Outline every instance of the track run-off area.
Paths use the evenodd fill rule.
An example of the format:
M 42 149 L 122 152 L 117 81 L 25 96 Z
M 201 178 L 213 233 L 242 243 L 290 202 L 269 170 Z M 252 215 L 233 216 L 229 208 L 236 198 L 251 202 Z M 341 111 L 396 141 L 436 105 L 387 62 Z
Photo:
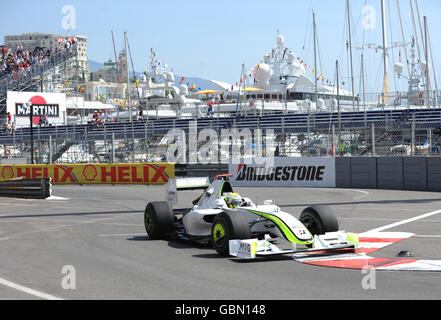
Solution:
M 365 271 L 337 269 L 307 265 L 296 262 L 289 256 L 249 261 L 220 257 L 209 247 L 183 241 L 152 241 L 146 235 L 143 223 L 144 210 L 147 202 L 165 200 L 164 186 L 63 186 L 55 185 L 52 198 L 45 200 L 35 200 L 0 198 L 0 299 L 129 299 L 202 300 L 333 299 L 439 299 L 441 292 L 441 278 L 439 273 L 403 271 L 397 272 L 375 271 L 375 287 L 363 287 L 367 275 Z M 235 188 L 235 191 L 259 204 L 270 199 L 284 210 L 298 217 L 304 208 L 313 204 L 328 204 L 336 213 L 342 230 L 359 233 L 370 231 L 398 231 L 416 233 L 414 237 L 376 252 L 373 256 L 395 258 L 400 251 L 408 250 L 415 259 L 441 260 L 441 193 L 380 190 L 284 188 Z M 200 195 L 201 191 L 187 191 L 179 195 L 178 206 L 187 207 Z

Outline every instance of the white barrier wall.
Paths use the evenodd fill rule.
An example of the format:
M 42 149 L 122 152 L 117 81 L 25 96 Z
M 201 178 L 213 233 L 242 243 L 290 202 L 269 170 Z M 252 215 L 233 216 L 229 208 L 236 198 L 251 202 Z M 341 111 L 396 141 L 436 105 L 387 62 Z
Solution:
M 66 114 L 66 97 L 65 93 L 28 92 L 7 91 L 7 112 L 10 112 L 14 119 L 17 126 L 30 126 L 30 108 L 23 105 L 30 101 L 33 105 L 33 122 L 36 126 L 39 123 L 40 117 L 44 115 L 47 117 L 49 124 L 64 124 L 64 118 Z
M 335 158 L 331 157 L 313 157 L 301 158 L 276 157 L 272 158 L 262 158 L 242 159 L 240 163 L 234 160 L 230 160 L 229 167 L 229 173 L 233 175 L 230 180 L 233 186 L 253 187 L 258 186 L 293 187 L 309 187 L 332 188 L 336 188 L 335 162 Z

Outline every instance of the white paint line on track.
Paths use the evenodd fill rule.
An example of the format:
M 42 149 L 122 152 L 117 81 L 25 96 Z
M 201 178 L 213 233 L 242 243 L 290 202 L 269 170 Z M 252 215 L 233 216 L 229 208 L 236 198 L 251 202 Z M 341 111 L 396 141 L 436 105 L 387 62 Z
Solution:
M 414 237 L 421 238 L 441 238 L 441 235 L 417 235 Z
M 368 231 L 369 232 L 379 232 L 396 227 L 402 225 L 410 223 L 416 221 L 432 216 L 436 215 L 441 213 L 441 210 L 431 212 L 421 215 L 408 219 L 404 220 L 378 228 Z
M 147 236 L 147 234 L 145 233 L 131 233 L 129 234 L 107 234 L 97 235 L 100 237 L 110 237 L 127 236 L 140 236 L 144 235 Z
M 0 278 L 0 285 L 3 285 L 14 289 L 23 292 L 37 297 L 42 299 L 49 300 L 62 300 L 64 299 L 58 297 L 41 292 L 30 288 L 25 287 L 2 278 Z

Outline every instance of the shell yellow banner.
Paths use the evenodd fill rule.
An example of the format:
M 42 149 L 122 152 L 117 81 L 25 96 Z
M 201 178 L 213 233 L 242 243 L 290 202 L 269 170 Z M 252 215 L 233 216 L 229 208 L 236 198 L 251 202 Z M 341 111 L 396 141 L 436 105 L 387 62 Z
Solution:
M 0 165 L 0 180 L 7 180 L 22 177 L 29 179 L 42 178 L 51 178 L 53 184 L 153 184 L 159 185 L 168 183 L 169 179 L 175 177 L 174 164 L 166 163 L 135 163 L 133 164 L 77 164 L 29 165 Z

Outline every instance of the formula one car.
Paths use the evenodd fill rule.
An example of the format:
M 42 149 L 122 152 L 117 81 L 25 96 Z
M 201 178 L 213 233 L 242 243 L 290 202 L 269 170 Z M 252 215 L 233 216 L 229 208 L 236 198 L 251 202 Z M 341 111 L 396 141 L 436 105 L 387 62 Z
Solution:
M 251 259 L 262 256 L 289 254 L 304 252 L 351 249 L 356 247 L 358 242 L 357 235 L 339 231 L 337 218 L 329 207 L 320 205 L 311 206 L 303 210 L 298 220 L 291 214 L 282 211 L 279 206 L 272 204 L 272 200 L 265 200 L 263 205 L 256 205 L 248 198 L 243 197 L 234 192 L 227 175 L 221 175 L 211 184 L 209 178 L 193 178 L 171 179 L 166 187 L 167 191 L 166 201 L 148 203 L 145 210 L 144 221 L 146 231 L 150 239 L 161 239 L 167 237 L 173 237 L 179 239 L 192 240 L 207 244 L 211 243 L 218 254 L 225 256 L 231 255 L 245 259 Z M 171 209 L 177 202 L 177 195 L 179 191 L 203 189 L 204 193 L 197 199 L 193 201 L 193 207 L 188 209 Z M 291 244 L 291 248 L 287 250 L 282 250 L 272 243 L 277 238 L 285 239 Z M 298 245 L 305 245 L 304 249 L 297 248 Z

